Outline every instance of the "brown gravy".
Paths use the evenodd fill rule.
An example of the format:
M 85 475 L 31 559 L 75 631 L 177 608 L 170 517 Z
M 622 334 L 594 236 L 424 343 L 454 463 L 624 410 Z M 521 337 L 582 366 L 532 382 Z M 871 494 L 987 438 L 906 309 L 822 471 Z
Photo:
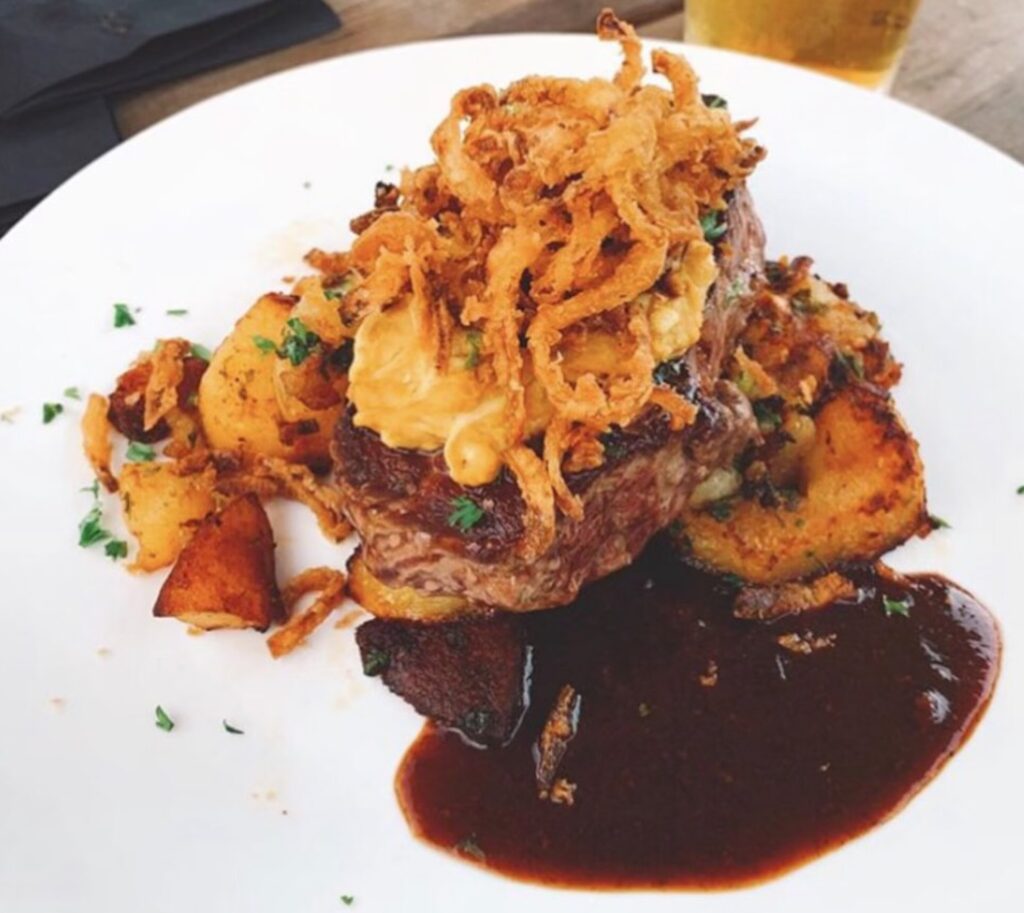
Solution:
M 995 620 L 970 594 L 938 576 L 919 575 L 897 584 L 867 569 L 855 572 L 859 598 L 769 624 L 734 619 L 731 589 L 685 567 L 656 544 L 631 567 L 589 588 L 573 605 L 528 619 L 533 661 L 532 705 L 513 743 L 503 750 L 479 750 L 428 724 L 408 751 L 396 776 L 396 790 L 410 826 L 424 840 L 504 874 L 528 881 L 587 888 L 729 888 L 774 877 L 854 838 L 900 809 L 965 741 L 987 704 L 999 672 L 999 637 Z M 538 798 L 533 747 L 559 691 L 569 683 L 581 697 L 578 727 L 557 772 L 576 787 L 572 806 Z M 908 614 L 887 613 L 882 599 L 909 600 Z

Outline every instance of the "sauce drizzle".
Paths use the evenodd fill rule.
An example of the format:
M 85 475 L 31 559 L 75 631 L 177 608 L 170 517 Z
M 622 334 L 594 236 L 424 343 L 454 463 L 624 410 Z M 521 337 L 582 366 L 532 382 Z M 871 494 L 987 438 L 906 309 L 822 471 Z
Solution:
M 481 751 L 428 723 L 401 763 L 395 784 L 412 832 L 438 847 L 517 879 L 574 887 L 715 889 L 739 886 L 775 877 L 844 843 L 895 813 L 932 778 L 969 735 L 988 702 L 998 675 L 1000 642 L 994 618 L 968 593 L 937 575 L 889 579 L 866 567 L 849 574 L 858 587 L 858 598 L 770 623 L 738 620 L 730 614 L 734 592 L 721 582 L 685 568 L 657 542 L 634 565 L 588 588 L 573 605 L 526 619 L 534 660 L 532 704 L 511 746 Z M 535 772 L 535 744 L 558 694 L 568 684 L 579 694 L 577 729 L 558 763 L 562 802 L 539 798 Z M 908 605 L 906 615 L 891 611 L 894 602 Z

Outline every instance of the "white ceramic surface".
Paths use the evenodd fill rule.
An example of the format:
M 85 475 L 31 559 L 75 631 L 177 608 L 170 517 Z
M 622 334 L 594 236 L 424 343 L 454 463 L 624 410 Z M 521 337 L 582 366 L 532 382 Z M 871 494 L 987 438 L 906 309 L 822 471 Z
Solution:
M 393 796 L 392 775 L 420 720 L 403 703 L 361 676 L 351 631 L 324 626 L 305 649 L 275 664 L 255 633 L 187 636 L 182 626 L 149 616 L 161 576 L 131 577 L 96 550 L 78 549 L 76 524 L 90 505 L 89 472 L 78 450 L 78 404 L 44 427 L 39 408 L 71 385 L 106 391 L 120 368 L 159 335 L 183 334 L 213 346 L 254 297 L 300 271 L 305 249 L 343 245 L 348 217 L 366 209 L 385 166 L 424 161 L 429 133 L 457 87 L 485 80 L 500 84 L 525 73 L 611 74 L 617 50 L 587 37 L 519 36 L 466 39 L 353 55 L 280 74 L 203 103 L 128 141 L 69 181 L 0 242 L 0 411 L 21 406 L 12 424 L 0 423 L 0 904 L 3 913 L 177 913 L 181 911 L 335 911 L 345 893 L 364 911 L 757 911 L 1006 910 L 1020 903 L 1024 752 L 1024 666 L 1016 652 L 1022 630 L 1024 485 L 1024 302 L 1020 283 L 1024 169 L 964 134 L 888 99 L 776 64 L 703 49 L 689 51 L 707 89 L 727 96 L 735 116 L 761 115 L 756 134 L 771 151 L 751 183 L 774 253 L 812 253 L 825 276 L 848 282 L 855 297 L 879 312 L 906 373 L 897 398 L 924 449 L 933 510 L 954 526 L 896 555 L 898 567 L 942 571 L 976 592 L 1000 616 L 1007 643 L 1002 681 L 991 709 L 971 742 L 927 790 L 890 823 L 781 880 L 747 891 L 713 894 L 574 894 L 514 883 L 451 859 L 410 838 Z M 342 558 L 300 510 L 274 507 L 281 571 Z M 119 300 L 141 308 L 135 328 L 112 329 L 111 304 Z M 170 735 L 152 725 L 157 703 L 178 723 Z M 243 737 L 224 733 L 223 718 L 246 730 Z

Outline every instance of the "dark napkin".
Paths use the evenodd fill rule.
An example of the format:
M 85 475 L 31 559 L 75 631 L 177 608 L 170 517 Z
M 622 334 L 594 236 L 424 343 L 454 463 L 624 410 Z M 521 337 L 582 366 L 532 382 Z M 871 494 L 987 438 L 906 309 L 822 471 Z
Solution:
M 28 0 L 0 0 L 0 235 L 39 198 L 119 140 L 107 99 L 112 95 L 256 56 L 315 37 L 339 26 L 338 18 L 321 0 Z

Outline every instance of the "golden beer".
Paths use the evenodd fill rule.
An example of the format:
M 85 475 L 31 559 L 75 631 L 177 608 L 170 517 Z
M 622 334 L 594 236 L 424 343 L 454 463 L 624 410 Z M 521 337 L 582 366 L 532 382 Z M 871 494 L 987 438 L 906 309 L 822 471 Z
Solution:
M 906 43 L 909 27 L 920 0 L 685 0 L 685 41 L 727 48 L 801 65 L 872 88 L 887 89 L 893 79 Z

